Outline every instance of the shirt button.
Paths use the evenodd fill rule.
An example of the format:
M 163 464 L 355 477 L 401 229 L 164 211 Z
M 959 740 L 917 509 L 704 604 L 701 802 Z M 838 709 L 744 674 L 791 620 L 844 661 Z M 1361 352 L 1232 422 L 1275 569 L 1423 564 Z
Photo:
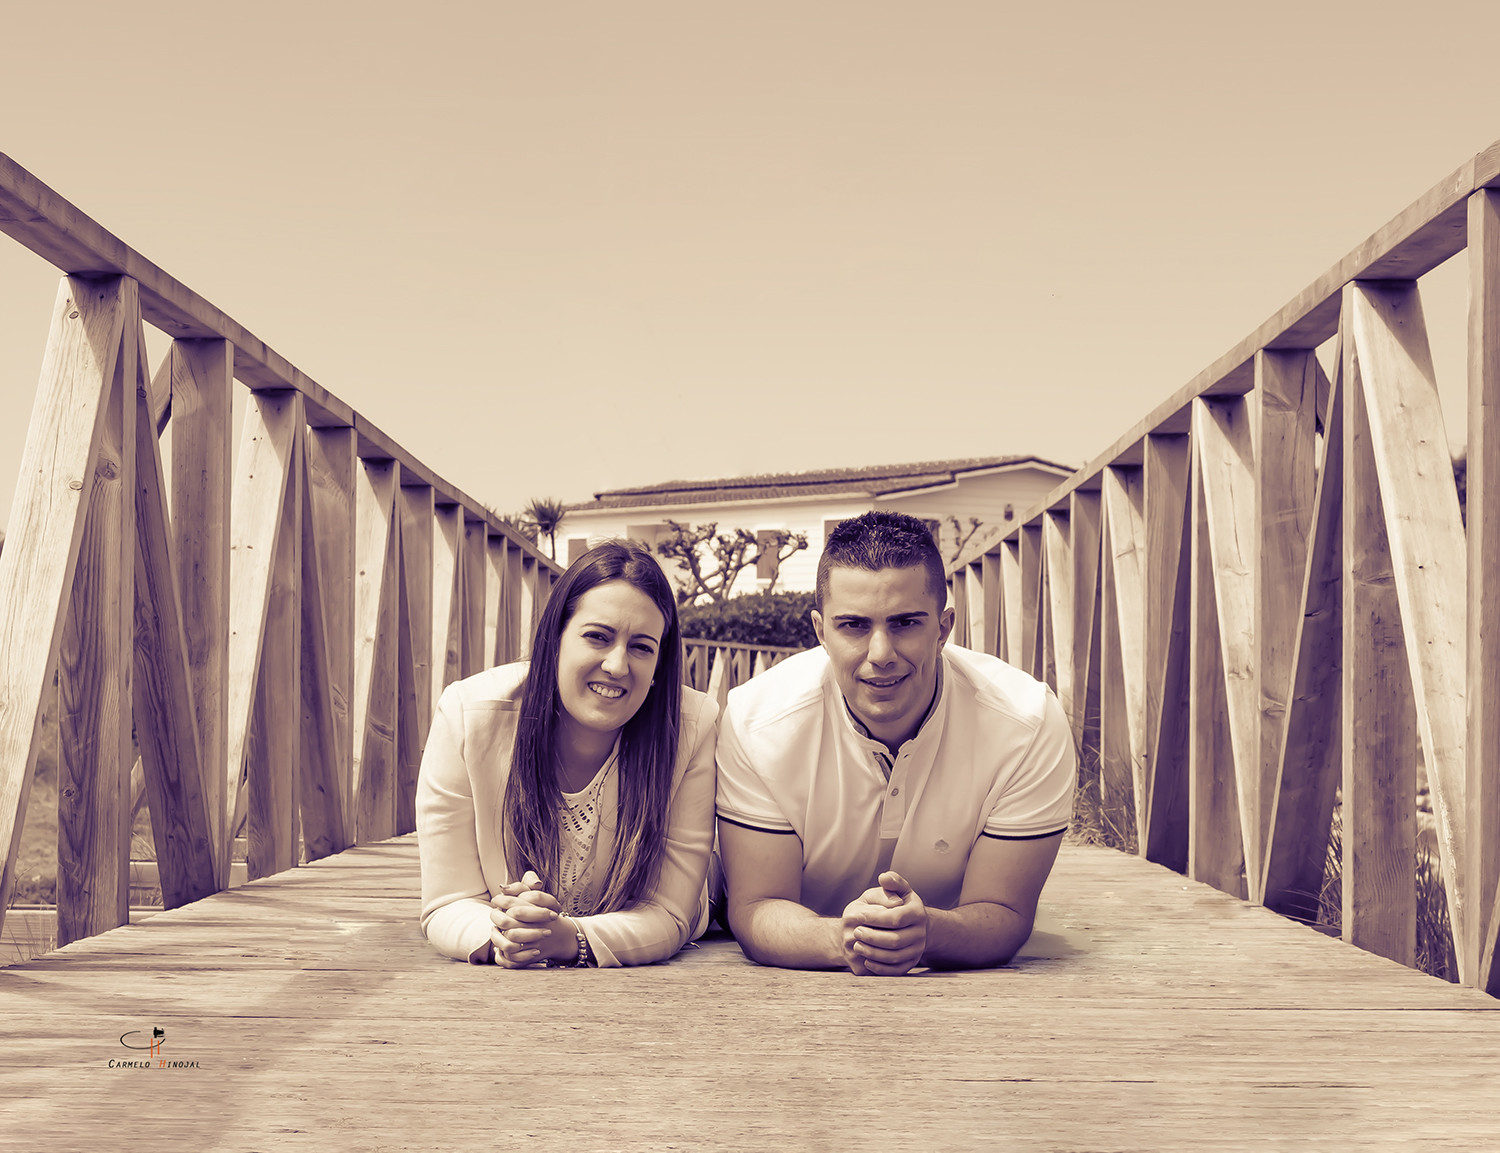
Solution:
M 899 787 L 891 789 L 891 797 L 899 796 L 900 791 Z

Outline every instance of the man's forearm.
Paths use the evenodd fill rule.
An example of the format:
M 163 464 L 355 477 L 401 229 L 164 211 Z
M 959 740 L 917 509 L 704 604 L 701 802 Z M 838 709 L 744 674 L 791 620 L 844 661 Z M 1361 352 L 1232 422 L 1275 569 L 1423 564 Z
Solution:
M 1034 921 L 1001 904 L 990 902 L 974 902 L 950 910 L 928 908 L 928 937 L 921 964 L 934 968 L 978 968 L 999 966 L 1008 962 L 1030 936 Z
M 806 907 L 791 900 L 768 898 L 730 908 L 731 924 L 742 950 L 760 965 L 805 969 L 836 969 L 846 967 L 842 945 L 842 921 L 838 918 L 821 917 Z

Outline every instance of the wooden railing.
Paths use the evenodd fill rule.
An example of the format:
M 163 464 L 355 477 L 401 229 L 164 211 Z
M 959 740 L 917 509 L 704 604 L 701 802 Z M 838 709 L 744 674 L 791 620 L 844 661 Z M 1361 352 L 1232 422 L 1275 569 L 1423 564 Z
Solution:
M 715 697 L 722 708 L 730 690 L 801 650 L 795 647 L 754 645 L 689 638 L 684 638 L 684 681 L 692 687 Z
M 47 724 L 59 725 L 58 943 L 123 924 L 127 918 L 130 775 L 138 746 L 164 904 L 173 907 L 227 886 L 235 834 L 243 828 L 251 878 L 412 829 L 416 771 L 436 697 L 453 679 L 523 654 L 557 568 L 523 538 L 209 303 L 134 252 L 13 162 L 0 155 L 0 229 L 63 270 L 0 566 L 0 845 L 7 852 L 0 882 L 0 918 L 8 902 L 40 737 Z M 146 323 L 174 338 L 162 363 L 150 373 L 143 338 Z M 232 381 L 249 387 L 237 455 L 232 452 Z M 57 717 L 44 715 L 56 678 Z
M 1500 143 L 1435 187 L 1051 494 L 1002 538 L 970 548 L 952 570 L 960 639 L 1025 667 L 1055 687 L 1084 750 L 1097 750 L 1103 804 L 1117 822 L 1131 825 L 1142 854 L 1229 892 L 1306 920 L 1323 878 L 1333 808 L 1341 807 L 1342 931 L 1345 940 L 1411 965 L 1414 945 L 1418 776 L 1430 782 L 1441 871 L 1461 981 L 1500 994 L 1495 952 L 1500 838 L 1500 499 L 1488 492 L 1500 478 Z M 1467 532 L 1462 521 L 1416 279 L 1466 247 L 1470 281 Z M 1332 371 L 1326 373 L 1314 352 L 1323 342 Z

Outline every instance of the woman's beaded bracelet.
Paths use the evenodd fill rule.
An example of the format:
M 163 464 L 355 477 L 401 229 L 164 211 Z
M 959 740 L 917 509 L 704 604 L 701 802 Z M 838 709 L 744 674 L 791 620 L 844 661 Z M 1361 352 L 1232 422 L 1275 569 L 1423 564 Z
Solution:
M 548 967 L 588 967 L 592 957 L 591 951 L 588 940 L 582 929 L 578 927 L 576 920 L 571 921 L 574 928 L 578 945 L 577 956 L 572 960 L 551 960 L 547 962 Z

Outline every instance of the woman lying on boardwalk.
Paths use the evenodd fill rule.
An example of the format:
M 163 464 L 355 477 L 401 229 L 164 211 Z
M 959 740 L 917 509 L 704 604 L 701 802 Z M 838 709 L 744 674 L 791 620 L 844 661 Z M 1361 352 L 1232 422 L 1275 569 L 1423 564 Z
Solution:
M 531 661 L 497 667 L 448 686 L 438 705 L 422 763 L 415 810 L 422 870 L 421 928 L 435 947 L 457 959 L 515 967 L 536 965 L 634 965 L 667 959 L 707 927 L 706 878 L 714 828 L 716 703 L 682 684 L 679 629 L 673 589 L 651 553 L 633 542 L 613 541 L 597 546 L 574 563 L 554 586 L 538 624 Z

